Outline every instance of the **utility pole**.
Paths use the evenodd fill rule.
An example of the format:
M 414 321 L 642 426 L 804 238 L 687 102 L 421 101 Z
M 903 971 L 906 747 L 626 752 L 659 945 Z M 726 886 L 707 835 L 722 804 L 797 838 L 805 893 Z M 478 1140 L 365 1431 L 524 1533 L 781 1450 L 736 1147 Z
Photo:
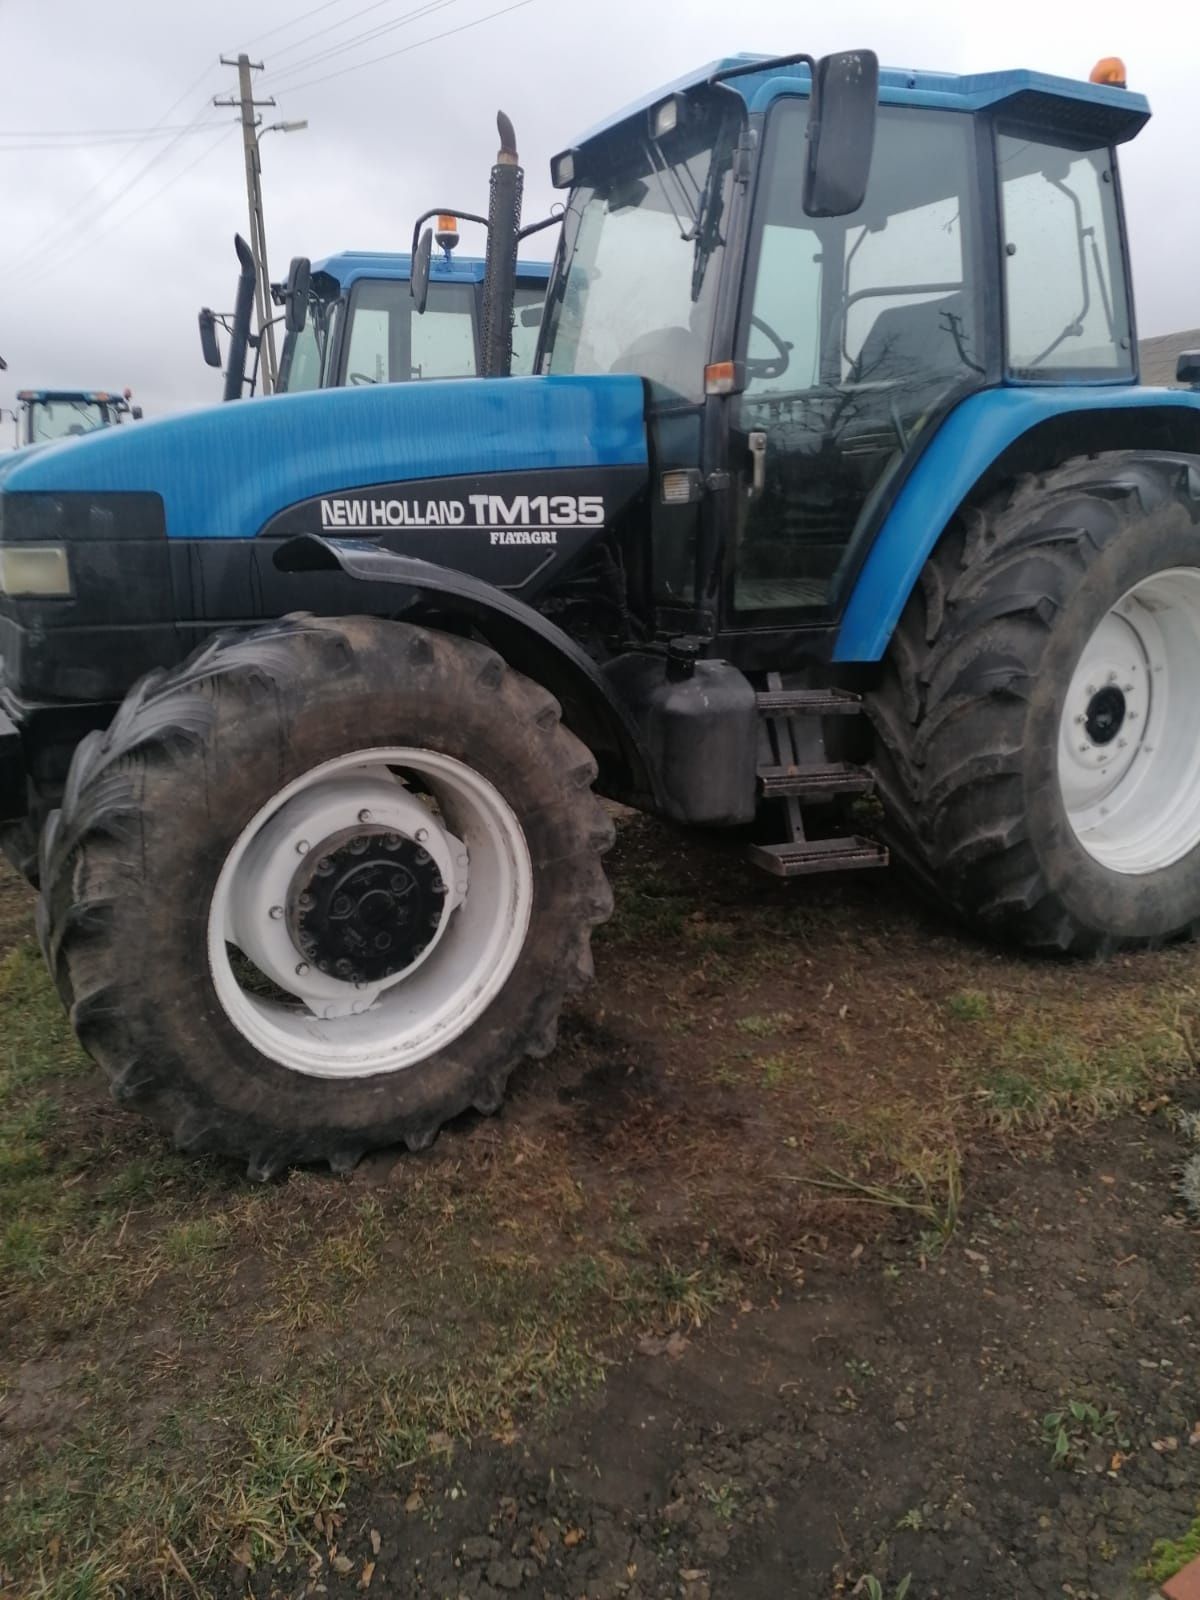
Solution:
M 254 100 L 250 71 L 261 71 L 264 64 L 251 62 L 247 54 L 241 53 L 235 59 L 220 56 L 222 65 L 236 66 L 239 74 L 239 93 L 237 98 L 230 96 L 212 98 L 214 106 L 240 107 L 243 136 L 251 247 L 256 269 L 256 306 L 261 347 L 260 354 L 260 373 L 261 393 L 271 393 L 276 386 L 277 368 L 273 329 L 269 326 L 271 307 L 261 185 L 261 168 L 256 130 L 259 120 L 256 107 L 276 105 L 274 97 Z

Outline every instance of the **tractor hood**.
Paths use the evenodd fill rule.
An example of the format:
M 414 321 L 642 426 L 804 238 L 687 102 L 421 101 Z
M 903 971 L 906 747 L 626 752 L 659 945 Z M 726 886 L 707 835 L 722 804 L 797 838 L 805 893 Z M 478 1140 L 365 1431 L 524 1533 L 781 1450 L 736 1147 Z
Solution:
M 0 490 L 7 494 L 154 494 L 161 499 L 168 539 L 244 540 L 266 530 L 282 532 L 287 509 L 370 488 L 441 479 L 489 479 L 494 475 L 647 467 L 644 385 L 635 375 L 453 380 L 319 391 L 230 406 L 223 405 L 126 428 L 109 428 L 44 449 L 15 453 L 0 469 Z

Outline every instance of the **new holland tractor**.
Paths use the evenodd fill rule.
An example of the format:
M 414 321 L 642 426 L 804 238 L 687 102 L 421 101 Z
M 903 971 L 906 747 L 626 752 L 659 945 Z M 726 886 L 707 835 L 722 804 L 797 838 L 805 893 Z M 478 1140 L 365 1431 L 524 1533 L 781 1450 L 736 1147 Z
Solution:
M 296 393 L 317 388 L 470 376 L 481 372 L 485 260 L 452 254 L 459 237 L 457 216 L 442 213 L 437 217 L 440 253 L 428 261 L 427 293 L 419 305 L 412 292 L 412 255 L 349 250 L 315 262 L 299 257 L 292 262 L 287 282 L 270 286 L 285 329 L 275 393 Z M 257 387 L 259 340 L 250 327 L 254 306 L 255 268 L 248 245 L 236 238 L 240 269 L 235 312 L 224 317 L 205 307 L 199 314 L 201 345 L 206 364 L 219 370 L 223 364 L 216 327 L 230 334 L 223 399 L 238 399 Z M 531 372 L 550 269 L 546 263 L 521 261 L 516 266 L 511 371 Z M 248 352 L 255 357 L 249 378 L 244 371 Z
M 188 414 L 10 458 L 0 470 L 0 814 L 13 828 L 41 815 L 39 935 L 63 1005 L 120 1099 L 157 1120 L 183 1149 L 224 1151 L 264 1178 L 296 1160 L 347 1169 L 371 1146 L 423 1147 L 458 1112 L 495 1112 L 516 1063 L 551 1051 L 563 998 L 591 975 L 590 931 L 609 914 L 607 796 L 678 822 L 731 830 L 775 874 L 882 866 L 890 846 L 969 925 L 1024 950 L 1087 956 L 1187 935 L 1200 920 L 1200 394 L 1140 387 L 1117 152 L 1150 115 L 1111 65 L 1092 83 L 1014 71 L 972 76 L 885 70 L 860 51 L 822 59 L 739 57 L 704 67 L 590 132 L 552 162 L 566 208 L 534 376 L 340 388 Z M 510 337 L 521 173 L 508 140 L 492 173 L 486 329 Z M 853 820 L 873 790 L 880 831 Z
M 17 397 L 20 407 L 18 423 L 18 447 L 55 441 L 83 435 L 98 429 L 119 425 L 127 419 L 141 420 L 142 407 L 131 404 L 132 390 L 110 391 L 40 389 L 21 391 Z

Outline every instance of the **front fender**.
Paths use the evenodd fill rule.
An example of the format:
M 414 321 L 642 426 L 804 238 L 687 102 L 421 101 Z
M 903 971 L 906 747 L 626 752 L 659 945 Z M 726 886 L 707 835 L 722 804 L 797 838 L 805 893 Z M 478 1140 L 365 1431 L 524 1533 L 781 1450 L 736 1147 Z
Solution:
M 565 723 L 595 754 L 601 766 L 600 787 L 605 794 L 648 810 L 659 810 L 661 797 L 654 767 L 634 720 L 598 666 L 572 638 L 526 603 L 476 578 L 415 557 L 400 555 L 366 540 L 332 539 L 306 533 L 279 544 L 273 559 L 279 571 L 294 573 L 340 570 L 360 581 L 396 585 L 394 615 L 435 625 L 453 619 L 467 620 L 516 669 L 548 689 L 560 702 Z

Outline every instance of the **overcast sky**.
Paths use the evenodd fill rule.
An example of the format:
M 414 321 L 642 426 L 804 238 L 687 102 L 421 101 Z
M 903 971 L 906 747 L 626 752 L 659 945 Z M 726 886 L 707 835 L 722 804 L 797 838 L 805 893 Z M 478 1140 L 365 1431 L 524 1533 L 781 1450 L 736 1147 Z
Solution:
M 498 106 L 513 116 L 527 177 L 526 219 L 543 214 L 554 197 L 546 178 L 548 158 L 589 125 L 661 83 L 721 54 L 872 47 L 886 64 L 956 71 L 1030 67 L 1082 78 L 1102 55 L 1119 54 L 1155 111 L 1149 126 L 1121 156 L 1132 238 L 1141 335 L 1200 326 L 1200 209 L 1187 185 L 1200 139 L 1194 60 L 1197 26 L 1179 0 L 1022 0 L 976 8 L 955 0 L 916 0 L 906 17 L 891 0 L 843 0 L 837 7 L 764 0 L 749 8 L 720 0 L 530 0 L 475 27 L 512 0 L 422 0 L 359 0 L 119 0 L 0 0 L 0 224 L 2 405 L 24 386 L 132 387 L 149 414 L 219 398 L 220 377 L 202 364 L 195 326 L 199 305 L 230 308 L 236 271 L 231 236 L 247 227 L 241 139 L 230 112 L 211 108 L 210 96 L 234 89 L 237 74 L 217 60 L 244 48 L 266 63 L 257 90 L 278 100 L 264 120 L 308 118 L 308 131 L 263 136 L 265 210 L 272 277 L 282 277 L 292 254 L 317 256 L 344 248 L 406 250 L 415 213 L 434 203 L 485 211 Z M 155 127 L 173 130 L 137 144 L 116 142 L 112 131 Z M 398 22 L 390 31 L 345 50 L 353 36 Z M 81 130 L 71 149 L 59 135 Z M 467 231 L 464 251 L 481 243 Z

